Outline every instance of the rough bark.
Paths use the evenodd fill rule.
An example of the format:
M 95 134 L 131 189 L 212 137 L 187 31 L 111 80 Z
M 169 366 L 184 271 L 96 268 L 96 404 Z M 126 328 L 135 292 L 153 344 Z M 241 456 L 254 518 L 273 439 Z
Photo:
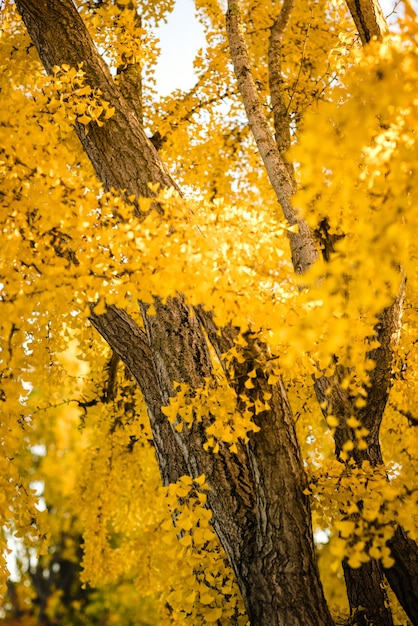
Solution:
M 407 537 L 403 529 L 398 527 L 393 538 L 389 542 L 389 544 L 395 564 L 389 569 L 384 570 L 386 577 L 391 587 L 405 611 L 414 626 L 418 626 L 418 553 L 416 543 Z
M 194 387 L 201 385 L 204 378 L 212 376 L 210 357 L 202 324 L 180 297 L 164 305 L 156 300 L 157 316 L 148 316 L 146 306 L 142 305 L 145 333 L 122 311 L 111 306 L 104 315 L 91 314 L 91 321 L 134 375 L 145 396 L 152 428 L 156 438 L 156 449 L 164 482 L 175 480 L 181 472 L 195 476 L 205 473 L 211 488 L 209 502 L 213 512 L 214 526 L 235 571 L 251 622 L 257 626 L 294 625 L 328 626 L 332 624 L 319 579 L 314 554 L 309 503 L 303 493 L 305 477 L 290 411 L 283 387 L 279 385 L 274 389 L 272 409 L 261 417 L 263 429 L 252 440 L 249 446 L 238 446 L 238 454 L 232 454 L 227 446 L 222 446 L 219 455 L 204 451 L 204 424 L 197 423 L 179 433 L 165 422 L 160 413 L 161 402 L 166 403 L 173 392 L 173 381 L 184 382 Z M 77 128 L 78 135 L 98 175 L 107 188 L 113 187 L 137 195 L 152 195 L 147 184 L 157 182 L 164 186 L 176 186 L 142 129 L 138 117 L 118 90 L 96 50 L 71 0 L 17 0 L 16 4 L 46 69 L 65 63 L 76 67 L 82 60 L 87 82 L 100 90 L 117 112 L 101 129 L 92 125 L 87 136 L 82 128 Z
M 352 457 L 359 466 L 365 459 L 374 466 L 382 463 L 379 435 L 380 427 L 390 390 L 393 363 L 394 359 L 394 348 L 398 345 L 401 326 L 402 314 L 405 291 L 405 283 L 403 280 L 398 294 L 391 306 L 387 307 L 379 316 L 378 322 L 375 328 L 375 335 L 370 339 L 378 341 L 379 346 L 373 350 L 366 353 L 366 358 L 375 361 L 375 367 L 370 373 L 370 381 L 367 390 L 367 404 L 362 408 L 356 408 L 354 399 L 341 383 L 344 379 L 350 376 L 350 372 L 345 367 L 337 366 L 335 374 L 330 377 L 322 376 L 315 381 L 315 389 L 317 397 L 325 415 L 331 414 L 336 416 L 339 420 L 339 424 L 336 428 L 334 435 L 336 456 L 339 458 L 345 442 L 349 440 L 356 441 L 354 430 L 347 425 L 347 421 L 353 414 L 370 433 L 365 438 L 369 446 L 364 450 L 358 450 L 356 446 L 352 453 Z
M 107 312 L 101 315 L 89 314 L 91 323 L 112 348 L 129 370 L 137 382 L 146 400 L 157 458 L 163 483 L 167 485 L 175 482 L 183 475 L 188 473 L 187 465 L 175 439 L 170 425 L 166 417 L 161 410 L 163 403 L 160 390 L 154 372 L 151 353 L 146 334 L 125 311 L 112 306 L 107 308 Z
M 382 626 L 393 626 L 393 621 L 391 612 L 388 608 L 388 598 L 386 590 L 382 583 L 384 579 L 383 569 L 380 562 L 373 559 L 368 562 L 363 564 L 357 569 L 352 569 L 344 559 L 343 564 L 344 575 L 350 607 L 351 615 L 351 623 L 356 626 L 368 626 L 371 624 Z
M 388 31 L 386 20 L 382 10 L 377 0 L 345 0 L 359 33 L 363 45 L 369 43 L 373 37 L 380 39 Z
M 186 465 L 174 470 L 196 476 L 204 473 L 212 489 L 208 498 L 214 517 L 214 525 L 236 574 L 251 623 L 275 625 L 332 624 L 323 596 L 315 561 L 308 500 L 303 494 L 306 484 L 291 412 L 283 387 L 279 385 L 273 390 L 272 409 L 260 416 L 261 431 L 254 436 L 248 446 L 239 446 L 237 455 L 231 454 L 227 446 L 222 446 L 218 454 L 202 451 L 205 440 L 204 424 L 197 423 L 179 433 L 173 430 L 167 435 L 163 433 L 163 441 L 156 454 L 170 441 L 175 451 L 179 449 Z M 160 407 L 158 396 L 160 392 L 166 404 L 172 392 L 172 380 L 188 383 L 193 387 L 201 386 L 205 377 L 211 376 L 211 364 L 206 342 L 201 332 L 199 320 L 181 300 L 177 299 L 164 306 L 156 300 L 157 316 L 148 316 L 144 305 L 142 309 L 146 327 L 146 334 L 121 310 L 109 306 L 107 314 L 91 317 L 93 323 L 129 368 L 148 397 L 151 392 L 156 396 L 156 411 Z M 245 382 L 245 374 L 254 367 L 249 357 L 242 366 L 237 380 Z M 171 428 L 167 421 L 156 420 L 149 415 L 160 440 L 162 428 Z M 155 387 L 154 380 L 158 380 L 158 391 Z
M 60 2 L 53 0 L 21 0 L 16 4 L 44 66 L 47 72 L 51 74 L 54 66 L 59 66 L 65 63 L 75 68 L 82 62 L 86 82 L 93 87 L 100 87 L 104 99 L 115 107 L 115 113 L 102 128 L 95 124 L 90 124 L 87 129 L 81 124 L 76 124 L 76 132 L 99 178 L 107 189 L 113 188 L 121 190 L 126 189 L 129 195 L 150 197 L 154 195 L 149 188 L 148 182 L 157 182 L 166 187 L 176 187 L 175 183 L 168 173 L 156 150 L 145 134 L 136 111 L 132 109 L 116 85 L 107 66 L 98 53 L 90 36 L 73 3 L 67 0 Z
M 192 476 L 204 472 L 213 490 L 208 499 L 214 515 L 214 524 L 236 574 L 250 620 L 252 624 L 332 624 L 323 596 L 315 561 L 310 516 L 309 503 L 303 493 L 306 483 L 292 416 L 283 387 L 278 385 L 273 391 L 270 411 L 261 416 L 261 431 L 252 437 L 249 446 L 240 446 L 238 455 L 233 456 L 225 445 L 218 454 L 201 453 L 205 437 L 202 424 L 194 424 L 191 430 L 176 434 Z M 160 376 L 160 387 L 169 395 L 173 380 L 187 383 L 194 387 L 201 385 L 204 377 L 211 376 L 211 367 L 205 339 L 198 330 L 199 322 L 197 318 L 190 319 L 190 310 L 179 300 L 175 300 L 175 308 L 156 302 L 157 316 L 148 317 L 143 308 L 145 322 L 155 366 Z M 253 365 L 249 356 L 242 367 L 252 369 Z M 244 372 L 240 371 L 235 378 L 245 382 Z M 175 354 L 182 354 L 182 359 L 172 359 Z
M 143 124 L 142 89 L 142 69 L 140 64 L 136 59 L 126 58 L 122 53 L 121 64 L 117 67 L 118 82 L 118 86 L 126 100 L 131 110 L 135 112 L 140 123 Z M 136 10 L 136 4 L 131 0 L 128 3 L 118 4 L 119 9 L 126 10 L 134 12 L 134 21 L 137 31 L 137 37 L 141 37 L 142 21 L 141 17 Z

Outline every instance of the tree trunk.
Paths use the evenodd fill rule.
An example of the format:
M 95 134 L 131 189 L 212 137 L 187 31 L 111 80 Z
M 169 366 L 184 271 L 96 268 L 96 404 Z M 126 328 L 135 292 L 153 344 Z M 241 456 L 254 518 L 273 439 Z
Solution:
M 161 403 L 166 403 L 173 392 L 173 381 L 183 382 L 198 388 L 212 372 L 208 347 L 198 319 L 179 297 L 163 305 L 156 300 L 157 316 L 148 316 L 142 305 L 146 334 L 125 313 L 111 306 L 104 315 L 91 314 L 91 321 L 130 370 L 143 391 L 156 443 L 156 450 L 164 482 L 168 482 L 187 472 L 194 477 L 204 473 L 211 487 L 209 498 L 215 528 L 235 571 L 251 623 L 258 626 L 295 626 L 331 626 L 332 622 L 323 594 L 315 561 L 309 504 L 304 494 L 305 476 L 290 410 L 282 385 L 274 387 L 271 410 L 261 415 L 262 429 L 247 446 L 239 445 L 237 454 L 232 454 L 227 446 L 222 446 L 219 454 L 204 451 L 204 424 L 198 423 L 178 434 L 161 415 Z M 138 117 L 115 86 L 107 68 L 98 54 L 71 0 L 16 0 L 16 4 L 46 69 L 50 72 L 53 66 L 65 63 L 76 67 L 82 60 L 87 84 L 101 90 L 104 98 L 116 109 L 115 114 L 102 128 L 92 124 L 87 135 L 81 126 L 77 127 L 78 135 L 99 177 L 106 187 L 126 190 L 127 194 L 151 196 L 148 184 L 157 182 L 166 187 L 175 185 L 142 128 Z
M 134 377 L 138 384 L 147 403 L 147 409 L 150 416 L 150 422 L 156 454 L 162 479 L 164 485 L 174 483 L 183 475 L 188 474 L 188 469 L 170 425 L 166 417 L 161 410 L 163 402 L 157 380 L 151 367 L 151 352 L 145 333 L 124 311 L 115 307 L 108 307 L 106 314 L 98 316 L 92 312 L 89 319 L 93 325 L 112 348 Z
M 351 623 L 356 626 L 367 626 L 371 624 L 375 624 L 381 626 L 393 626 L 393 621 L 391 612 L 389 608 L 387 593 L 383 584 L 384 576 L 382 567 L 380 562 L 373 559 L 368 562 L 361 565 L 358 569 L 354 569 L 349 566 L 346 560 L 343 560 L 343 568 L 347 591 L 351 612 Z
M 211 488 L 207 499 L 214 515 L 214 526 L 234 570 L 251 623 L 258 625 L 332 624 L 323 595 L 315 560 L 308 498 L 303 494 L 306 482 L 290 409 L 281 384 L 273 389 L 271 410 L 260 415 L 261 431 L 253 436 L 248 446 L 238 446 L 238 454 L 231 454 L 227 446 L 221 445 L 219 453 L 203 452 L 205 439 L 204 424 L 195 423 L 190 430 L 185 428 L 179 433 L 171 430 L 169 436 L 174 438 L 184 458 L 188 473 L 195 477 L 204 473 Z M 206 342 L 197 318 L 181 300 L 175 299 L 164 306 L 157 300 L 155 304 L 157 316 L 148 316 L 142 307 L 150 349 L 148 356 L 142 348 L 139 355 L 135 344 L 128 357 L 123 349 L 125 326 L 128 320 L 131 327 L 135 324 L 126 314 L 110 308 L 106 314 L 92 317 L 93 323 L 125 362 L 143 389 L 144 369 L 155 372 L 164 402 L 168 401 L 174 380 L 197 387 L 203 384 L 203 379 L 211 376 L 211 367 Z M 254 365 L 249 357 L 241 367 L 250 371 Z M 167 427 L 168 422 L 157 425 L 150 415 L 153 428 Z M 239 380 L 244 379 L 240 370 Z
M 295 190 L 292 175 L 292 169 L 279 149 L 285 149 L 289 142 L 289 121 L 283 118 L 284 110 L 278 75 L 280 63 L 269 58 L 270 84 L 274 84 L 274 95 L 272 99 L 276 129 L 283 134 L 274 139 L 259 96 L 253 76 L 241 24 L 241 12 L 239 0 L 228 0 L 228 10 L 226 16 L 226 25 L 232 62 L 250 127 L 271 183 L 285 218 L 290 225 L 297 225 L 297 232 L 288 232 L 293 266 L 297 274 L 304 274 L 318 258 L 318 254 L 313 236 L 307 223 L 292 205 L 292 196 Z M 282 32 L 287 25 L 293 2 L 286 0 L 280 15 L 273 28 L 270 43 L 273 54 L 279 54 Z
M 379 437 L 380 427 L 390 391 L 394 351 L 399 341 L 406 281 L 402 280 L 399 292 L 392 305 L 382 312 L 377 323 L 375 339 L 379 342 L 379 347 L 367 353 L 366 358 L 373 360 L 376 365 L 370 374 L 370 386 L 367 390 L 367 405 L 360 409 L 355 407 L 354 399 L 350 395 L 340 384 L 344 378 L 349 377 L 349 372 L 340 366 L 333 377 L 321 377 L 315 381 L 315 390 L 319 402 L 324 408 L 324 414 L 333 414 L 340 420 L 334 434 L 336 455 L 338 459 L 344 443 L 349 440 L 356 442 L 354 431 L 345 422 L 354 415 L 369 432 L 366 438 L 368 448 L 360 451 L 355 446 L 351 456 L 359 467 L 366 460 L 374 467 L 383 463 Z M 377 563 L 366 564 L 357 570 L 351 569 L 347 564 L 343 564 L 349 602 L 352 611 L 356 611 L 357 607 L 363 607 L 363 612 L 370 621 L 373 614 L 381 615 L 379 623 L 385 624 L 390 616 L 382 617 L 388 613 L 386 598 L 381 590 L 384 574 L 403 608 L 414 626 L 418 626 L 418 547 L 415 541 L 407 538 L 402 528 L 398 527 L 394 536 L 389 543 L 395 563 L 393 567 L 385 570 Z
M 402 528 L 398 527 L 393 538 L 388 543 L 395 561 L 394 565 L 390 568 L 385 570 L 386 577 L 399 602 L 405 611 L 414 626 L 418 626 L 418 552 L 416 542 L 408 538 Z

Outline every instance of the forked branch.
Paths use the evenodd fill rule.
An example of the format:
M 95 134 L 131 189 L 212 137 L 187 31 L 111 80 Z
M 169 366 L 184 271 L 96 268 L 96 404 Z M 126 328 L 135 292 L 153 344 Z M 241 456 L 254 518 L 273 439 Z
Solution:
M 92 324 L 126 366 L 137 382 L 146 400 L 147 408 L 150 415 L 150 423 L 153 434 L 154 443 L 163 483 L 167 484 L 176 482 L 180 476 L 189 473 L 185 461 L 176 441 L 171 427 L 161 409 L 163 403 L 154 370 L 150 347 L 145 333 L 125 311 L 113 306 L 109 306 L 104 314 L 96 315 L 93 311 L 88 318 Z
M 291 199 L 294 192 L 294 184 L 284 159 L 280 152 L 272 133 L 263 109 L 252 72 L 248 53 L 241 22 L 241 12 L 239 0 L 228 0 L 228 10 L 226 16 L 226 24 L 232 62 L 249 124 L 271 183 L 282 209 L 284 216 L 290 225 L 298 224 L 299 233 L 290 233 L 289 237 L 292 255 L 292 262 L 297 273 L 305 273 L 318 257 L 318 254 L 312 234 L 307 224 L 297 212 L 292 205 Z M 278 33 L 288 23 L 287 12 L 291 10 L 289 4 L 277 29 Z

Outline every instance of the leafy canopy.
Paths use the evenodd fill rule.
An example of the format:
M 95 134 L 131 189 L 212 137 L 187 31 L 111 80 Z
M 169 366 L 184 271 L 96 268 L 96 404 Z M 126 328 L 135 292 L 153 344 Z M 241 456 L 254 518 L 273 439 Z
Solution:
M 414 91 L 418 80 L 417 21 L 407 4 L 392 36 L 361 50 L 344 4 L 335 0 L 297 3 L 283 45 L 284 92 L 292 128 L 292 159 L 299 190 L 294 201 L 315 231 L 326 218 L 331 232 L 340 236 L 330 261 L 318 261 L 303 279 L 294 277 L 290 259 L 288 232 L 249 131 L 228 57 L 222 6 L 213 0 L 197 0 L 197 15 L 205 29 L 207 47 L 195 57 L 196 87 L 159 99 L 153 76 L 159 44 L 150 27 L 167 18 L 174 2 L 78 2 L 81 13 L 118 82 L 117 68 L 141 68 L 143 125 L 150 135 L 159 130 L 161 155 L 185 193 L 155 188 L 156 202 L 101 188 L 72 128 L 75 120 L 86 126 L 106 124 L 115 112 L 99 91 L 85 84 L 83 67 L 61 66 L 47 78 L 10 1 L 3 8 L 0 47 L 0 156 L 2 209 L 1 300 L 1 368 L 0 511 L 3 556 L 11 534 L 46 566 L 62 541 L 67 560 L 77 562 L 83 542 L 82 583 L 101 589 L 80 623 L 93 623 L 98 614 L 113 614 L 133 624 L 160 623 L 247 623 L 237 585 L 210 524 L 205 476 L 161 488 L 144 403 L 132 379 L 93 332 L 87 318 L 92 308 L 98 315 L 110 304 L 126 309 L 140 325 L 137 300 L 153 305 L 154 295 L 164 300 L 181 292 L 188 303 L 213 310 L 217 324 L 240 328 L 233 350 L 221 362 L 213 355 L 218 380 L 195 391 L 180 384 L 164 412 L 176 428 L 213 416 L 206 430 L 207 446 L 215 455 L 221 441 L 232 448 L 258 430 L 254 418 L 269 406 L 270 387 L 282 376 L 288 389 L 307 466 L 315 529 L 327 533 L 319 564 L 340 578 L 339 559 L 347 557 L 352 568 L 374 557 L 390 568 L 392 558 L 387 544 L 398 522 L 417 540 L 417 325 L 418 289 L 417 272 L 418 190 L 416 185 L 418 104 Z M 333 460 L 331 435 L 339 420 L 331 414 L 324 421 L 313 393 L 312 377 L 332 376 L 337 364 L 349 367 L 345 384 L 358 408 L 366 404 L 368 380 L 375 363 L 364 356 L 371 349 L 377 315 L 396 297 L 403 271 L 408 277 L 404 319 L 381 437 L 386 465 L 356 467 Z M 267 31 L 279 9 L 274 2 L 244 3 L 246 35 L 260 97 L 268 113 Z M 266 386 L 257 398 L 237 394 L 228 383 L 247 345 L 247 330 L 269 349 L 256 357 L 254 369 L 248 372 L 242 389 L 251 389 L 258 369 L 266 374 Z M 80 621 L 87 595 L 73 602 L 71 618 L 62 606 L 58 588 L 48 599 L 49 616 Z M 366 431 L 353 415 L 349 424 L 355 433 L 354 441 L 347 441 L 341 458 L 348 460 L 352 448 L 365 446 Z M 30 588 L 24 583 L 30 569 L 23 559 L 18 597 L 24 610 L 30 615 Z M 324 577 L 330 599 L 342 606 L 341 590 Z M 9 577 L 4 556 L 0 557 L 1 583 Z

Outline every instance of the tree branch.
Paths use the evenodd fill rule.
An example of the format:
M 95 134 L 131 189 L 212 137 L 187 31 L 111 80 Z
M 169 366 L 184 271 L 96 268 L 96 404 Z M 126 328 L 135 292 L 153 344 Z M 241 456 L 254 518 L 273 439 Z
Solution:
M 292 206 L 291 199 L 294 192 L 294 185 L 285 162 L 274 139 L 260 101 L 252 72 L 241 23 L 241 13 L 239 0 L 228 0 L 228 10 L 226 14 L 226 24 L 232 62 L 249 124 L 271 183 L 286 219 L 290 225 L 298 224 L 299 232 L 289 234 L 293 265 L 297 273 L 305 273 L 318 258 L 318 254 L 312 234 L 307 224 Z
M 363 45 L 369 43 L 373 37 L 380 39 L 388 32 L 386 20 L 382 10 L 377 0 L 345 0 L 359 33 Z
M 386 577 L 399 602 L 405 611 L 414 626 L 418 626 L 418 554 L 416 542 L 409 538 L 401 527 L 398 526 L 393 537 L 388 544 L 391 550 L 392 556 L 395 562 L 391 568 L 385 570 Z
M 268 54 L 269 86 L 276 138 L 276 143 L 279 151 L 287 166 L 289 174 L 293 181 L 293 166 L 286 161 L 285 152 L 290 148 L 290 132 L 288 114 L 288 109 L 285 103 L 284 92 L 282 86 L 281 63 L 281 53 L 283 36 L 288 25 L 295 0 L 284 0 L 282 10 L 273 25 L 270 33 Z
M 105 63 L 97 51 L 94 43 L 72 1 L 66 0 L 61 2 L 46 0 L 17 0 L 16 5 L 36 47 L 40 58 L 47 72 L 51 74 L 53 67 L 67 64 L 76 68 L 82 63 L 86 83 L 93 88 L 100 88 L 103 98 L 115 108 L 115 114 L 101 127 L 94 123 L 89 124 L 88 130 L 81 124 L 76 124 L 76 132 L 99 178 L 107 189 L 113 188 L 127 191 L 127 195 L 151 197 L 156 194 L 149 189 L 148 182 L 158 182 L 164 187 L 174 187 L 178 189 L 154 147 L 147 137 L 136 114 L 131 109 L 127 101 L 117 87 Z M 123 169 L 117 166 L 122 160 L 125 165 Z
M 238 334 L 238 330 L 230 325 L 226 326 L 221 329 L 215 324 L 212 311 L 207 311 L 203 306 L 198 306 L 194 309 L 197 317 L 200 323 L 208 337 L 209 341 L 214 349 L 221 364 L 223 367 L 223 359 L 222 355 L 229 351 L 234 346 L 234 341 Z
M 136 112 L 139 122 L 143 125 L 142 89 L 142 71 L 141 64 L 136 60 L 129 59 L 124 58 L 124 54 L 122 54 L 122 63 L 117 67 L 118 85 L 120 90 L 127 101 L 132 111 Z M 132 0 L 127 3 L 117 3 L 118 8 L 122 11 L 127 10 L 134 13 L 134 26 L 136 30 L 140 32 L 142 28 L 142 20 L 136 9 L 136 4 Z

